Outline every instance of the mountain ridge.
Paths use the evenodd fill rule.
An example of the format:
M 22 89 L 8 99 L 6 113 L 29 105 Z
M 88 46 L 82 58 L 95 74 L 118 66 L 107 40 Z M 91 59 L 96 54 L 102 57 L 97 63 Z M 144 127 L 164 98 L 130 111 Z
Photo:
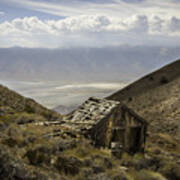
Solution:
M 113 81 L 124 81 L 128 82 L 133 79 L 139 77 L 148 72 L 152 69 L 159 67 L 163 64 L 170 62 L 172 59 L 176 59 L 180 54 L 180 47 L 164 47 L 156 46 L 158 47 L 130 46 L 119 46 L 115 48 L 113 47 L 96 48 L 54 49 L 47 49 L 9 48 L 0 49 L 0 73 L 1 79 L 8 80 L 55 80 L 63 82 L 85 82 L 91 80 L 92 82 Z M 73 71 L 71 69 L 73 66 Z M 146 61 L 143 59 L 146 58 Z
M 139 114 L 146 119 L 147 119 L 151 126 L 151 130 L 155 130 L 156 132 L 160 131 L 161 132 L 166 131 L 173 135 L 177 135 L 178 138 L 180 138 L 179 128 L 180 114 L 180 110 L 179 106 L 180 102 L 180 97 L 179 93 L 180 89 L 180 59 L 174 62 L 163 67 L 158 70 L 151 73 L 147 75 L 117 92 L 106 98 L 108 99 L 117 100 L 123 102 L 133 109 Z
M 140 87 L 137 80 L 132 90 L 136 88 L 146 87 L 148 81 L 153 88 L 146 88 L 146 91 L 141 90 L 141 93 L 130 93 L 127 86 L 125 92 L 119 96 L 120 91 L 113 96 L 114 99 L 119 100 L 126 104 L 134 110 L 141 116 L 149 122 L 149 126 L 146 141 L 145 152 L 132 155 L 124 152 L 118 157 L 112 155 L 110 149 L 97 148 L 93 146 L 93 142 L 70 128 L 65 127 L 61 122 L 61 115 L 45 108 L 33 100 L 24 97 L 15 92 L 10 90 L 4 86 L 0 86 L 0 167 L 1 171 L 0 175 L 0 179 L 15 180 L 19 179 L 28 180 L 60 180 L 58 179 L 67 180 L 71 179 L 80 180 L 100 180 L 98 179 L 111 180 L 175 180 L 180 179 L 180 143 L 179 134 L 180 108 L 179 109 L 180 92 L 179 61 L 175 63 L 173 71 L 167 66 L 171 73 L 168 77 L 162 79 L 162 74 L 160 70 L 159 75 L 152 78 L 148 76 L 142 79 Z
M 128 98 L 123 96 L 125 95 L 124 94 L 127 96 L 127 92 L 126 93 L 126 94 L 123 92 L 127 91 L 128 91 L 128 93 L 132 94 L 132 93 L 130 89 L 133 89 L 134 92 L 133 93 L 137 95 L 138 93 L 142 93 L 140 92 L 145 90 L 141 88 L 147 88 L 147 91 L 148 90 L 152 88 L 155 88 L 154 85 L 159 86 L 160 81 L 170 81 L 174 79 L 179 76 L 180 76 L 180 59 L 172 63 L 166 65 L 159 69 L 154 71 L 147 75 L 137 80 L 119 91 L 107 97 L 107 99 L 114 99 L 119 100 L 123 100 L 123 98 Z M 146 81 L 144 80 L 148 80 L 154 83 L 152 84 L 148 84 L 149 85 L 148 88 L 146 83 L 146 86 L 144 85 L 135 91 L 133 88 L 138 84 L 138 86 L 141 82 L 139 81 Z M 156 77 L 154 76 L 159 76 L 159 73 L 161 73 L 161 75 L 160 79 L 155 79 Z M 156 84 L 155 85 L 154 80 L 156 80 Z M 116 95 L 118 95 L 118 99 L 116 97 Z M 151 88 L 151 85 L 153 86 Z

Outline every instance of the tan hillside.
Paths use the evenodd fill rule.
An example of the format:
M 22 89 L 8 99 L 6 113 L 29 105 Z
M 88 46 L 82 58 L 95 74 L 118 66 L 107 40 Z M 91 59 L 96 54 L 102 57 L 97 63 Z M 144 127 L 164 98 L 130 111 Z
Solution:
M 40 115 L 43 117 L 48 119 L 49 120 L 54 120 L 59 119 L 61 118 L 60 114 L 57 113 L 44 107 L 36 102 L 32 99 L 26 98 L 13 91 L 8 89 L 8 88 L 1 85 L 0 86 L 0 113 L 1 115 L 5 114 L 22 113 L 27 113 Z
M 93 146 L 93 142 L 80 134 L 71 128 L 63 125 L 61 115 L 45 108 L 33 100 L 26 98 L 3 86 L 0 86 L 0 179 L 4 180 L 67 180 L 71 179 L 80 180 L 165 180 L 175 180 L 180 179 L 180 145 L 177 136 L 170 136 L 169 134 L 178 135 L 179 129 L 179 93 L 180 81 L 178 68 L 180 64 L 178 61 L 173 64 L 168 66 L 163 70 L 158 71 L 154 73 L 153 78 L 149 75 L 131 85 L 123 90 L 110 97 L 125 102 L 137 112 L 150 122 L 150 126 L 145 147 L 145 154 L 139 153 L 134 155 L 130 155 L 125 152 L 118 158 L 112 155 L 110 149 L 99 149 Z
M 148 121 L 150 125 L 150 131 L 161 132 L 165 132 L 174 135 L 178 135 L 175 137 L 180 138 L 180 59 L 154 72 L 131 84 L 123 89 L 108 97 L 108 99 L 123 101 L 127 105 L 132 108 L 140 115 Z
M 125 178 L 129 176 L 124 166 L 122 166 L 120 161 L 114 157 L 111 156 L 110 150 L 106 149 L 97 149 L 91 145 L 91 142 L 76 132 L 71 129 L 64 127 L 61 123 L 62 120 L 61 115 L 45 108 L 34 101 L 35 100 L 28 99 L 9 89 L 3 86 L 0 86 L 0 160 L 0 179 L 13 180 L 21 179 L 26 180 L 65 180 L 74 179 L 78 180 L 83 179 L 117 179 L 117 177 L 121 176 Z M 56 123 L 53 125 L 49 125 L 46 123 Z

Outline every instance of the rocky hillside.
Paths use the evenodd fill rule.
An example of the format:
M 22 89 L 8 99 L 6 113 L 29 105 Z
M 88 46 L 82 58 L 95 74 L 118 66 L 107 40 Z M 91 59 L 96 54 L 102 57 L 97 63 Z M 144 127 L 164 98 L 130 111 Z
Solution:
M 70 128 L 63 126 L 62 120 L 62 116 L 55 112 L 45 108 L 33 100 L 23 97 L 15 92 L 10 90 L 6 87 L 0 86 L 0 179 L 5 180 L 68 180 L 70 179 L 81 180 L 175 180 L 180 179 L 180 143 L 178 139 L 178 135 L 179 108 L 178 104 L 179 100 L 179 73 L 178 69 L 180 60 L 173 64 L 164 68 L 159 71 L 165 73 L 157 73 L 146 76 L 139 81 L 143 82 L 138 85 L 138 81 L 134 84 L 130 85 L 130 90 L 128 87 L 109 98 L 120 100 L 125 102 L 135 109 L 135 110 L 149 121 L 150 125 L 149 131 L 144 155 L 140 153 L 134 155 L 130 155 L 124 152 L 119 158 L 112 155 L 110 149 L 98 149 L 93 146 L 91 140 L 87 139 L 80 134 Z M 177 136 L 170 136 L 175 133 Z
M 109 99 L 116 100 L 123 102 L 136 111 L 140 115 L 146 119 L 149 123 L 150 127 L 149 129 L 151 133 L 154 132 L 158 132 L 167 133 L 174 136 L 178 139 L 180 139 L 180 60 L 178 60 L 148 75 L 133 83 L 116 93 L 107 98 Z
M 0 163 L 0 179 L 5 180 L 49 180 L 90 179 L 116 179 L 120 177 L 125 178 L 129 176 L 129 174 L 126 167 L 122 165 L 120 161 L 114 157 L 111 156 L 110 150 L 106 149 L 97 149 L 91 145 L 91 141 L 86 139 L 76 132 L 63 126 L 61 122 L 63 118 L 59 114 L 45 108 L 33 100 L 23 97 L 15 92 L 10 90 L 4 86 L 0 86 Z
M 8 114 L 12 114 L 17 113 L 15 114 L 27 113 L 36 115 L 40 115 L 43 118 L 47 119 L 51 121 L 60 119 L 61 118 L 60 114 L 56 113 L 55 112 L 44 107 L 36 102 L 32 99 L 26 98 L 13 91 L 8 89 L 8 88 L 1 85 L 0 86 L 0 115 Z

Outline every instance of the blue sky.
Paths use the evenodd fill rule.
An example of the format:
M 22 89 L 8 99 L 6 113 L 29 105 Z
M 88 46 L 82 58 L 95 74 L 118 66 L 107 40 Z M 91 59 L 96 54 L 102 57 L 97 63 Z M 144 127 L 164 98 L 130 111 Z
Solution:
M 47 48 L 81 47 L 79 46 L 88 47 L 117 46 L 125 44 L 134 45 L 157 45 L 180 46 L 180 0 L 0 0 L 0 47 L 11 47 L 15 46 L 37 48 L 42 47 Z

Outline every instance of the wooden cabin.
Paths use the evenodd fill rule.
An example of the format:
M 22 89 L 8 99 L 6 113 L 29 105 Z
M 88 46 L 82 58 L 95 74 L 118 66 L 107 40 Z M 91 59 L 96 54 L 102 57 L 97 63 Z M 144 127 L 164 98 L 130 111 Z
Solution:
M 145 147 L 147 125 L 146 121 L 139 116 L 125 105 L 124 105 L 117 101 L 102 99 L 92 97 L 86 101 L 74 111 L 64 118 L 66 125 L 83 134 L 87 137 L 91 138 L 93 141 L 95 146 L 113 148 L 113 146 L 118 144 L 122 151 L 125 151 L 129 153 L 143 152 Z

